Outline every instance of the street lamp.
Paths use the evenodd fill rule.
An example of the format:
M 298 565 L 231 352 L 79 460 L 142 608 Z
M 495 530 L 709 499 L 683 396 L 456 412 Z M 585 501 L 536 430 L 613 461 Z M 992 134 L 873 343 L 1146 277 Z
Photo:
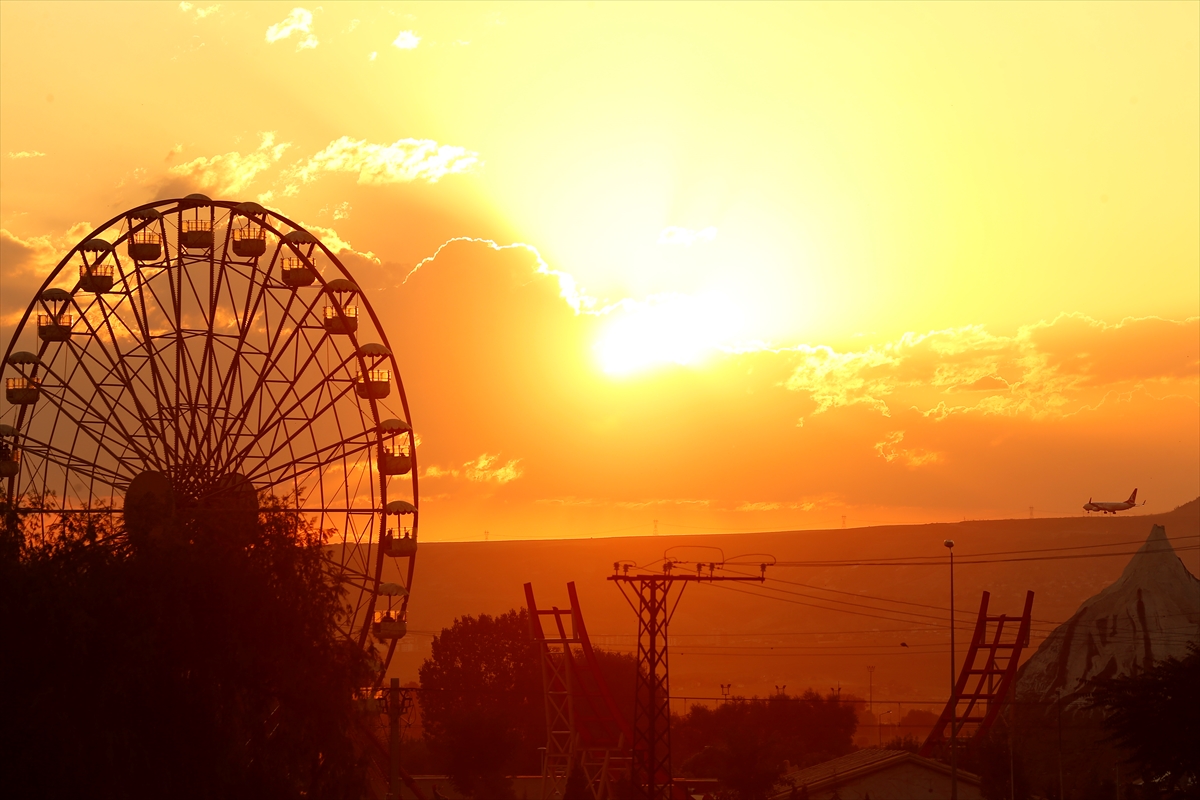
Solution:
M 952 711 L 950 744 L 951 748 L 951 800 L 958 800 L 957 789 L 957 705 L 956 682 L 954 590 L 954 566 L 953 553 L 954 541 L 947 539 L 943 544 L 949 551 L 950 575 L 950 653 L 951 701 L 950 706 Z

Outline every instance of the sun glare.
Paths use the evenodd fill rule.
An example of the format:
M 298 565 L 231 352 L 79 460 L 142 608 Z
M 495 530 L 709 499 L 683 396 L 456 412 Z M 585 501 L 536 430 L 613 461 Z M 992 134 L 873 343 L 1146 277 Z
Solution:
M 723 347 L 731 346 L 742 321 L 742 313 L 726 299 L 714 296 L 672 295 L 657 295 L 641 302 L 627 301 L 611 312 L 614 316 L 603 329 L 593 349 L 605 374 L 616 376 L 628 375 L 671 364 L 697 366 Z

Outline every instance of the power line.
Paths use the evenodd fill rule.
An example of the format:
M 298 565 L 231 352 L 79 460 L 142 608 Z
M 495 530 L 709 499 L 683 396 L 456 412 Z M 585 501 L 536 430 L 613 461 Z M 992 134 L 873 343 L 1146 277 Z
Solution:
M 956 560 L 956 565 L 1003 563 L 1064 560 L 1086 558 L 1099 558 L 1132 555 L 1142 552 L 1149 553 L 1174 553 L 1200 550 L 1200 545 L 1189 545 L 1185 546 L 1133 551 L 1105 553 L 1074 554 L 1051 556 L 992 559 L 966 557 L 962 560 Z M 772 565 L 778 567 L 848 567 L 871 566 L 946 566 L 946 560 L 931 560 L 917 561 L 918 555 L 909 557 L 883 558 L 870 561 L 845 560 L 778 562 Z

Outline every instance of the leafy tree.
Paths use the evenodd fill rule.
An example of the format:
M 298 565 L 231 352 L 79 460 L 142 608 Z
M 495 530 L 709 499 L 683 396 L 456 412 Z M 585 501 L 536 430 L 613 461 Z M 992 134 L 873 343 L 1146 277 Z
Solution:
M 673 746 L 682 762 L 681 772 L 697 777 L 715 777 L 740 800 L 761 800 L 778 788 L 786 761 L 803 766 L 850 752 L 857 721 L 853 706 L 842 704 L 834 693 L 824 697 L 811 690 L 800 696 L 775 695 L 765 699 L 735 698 L 714 708 L 696 705 L 674 722 L 672 730 Z
M 349 734 L 355 714 L 351 693 L 368 679 L 363 653 L 340 634 L 341 590 L 326 577 L 321 532 L 268 497 L 261 515 L 211 514 L 178 520 L 157 540 L 131 544 L 118 514 L 67 515 L 44 536 L 34 535 L 11 508 L 5 508 L 0 564 L 0 615 L 5 621 L 5 655 L 0 661 L 0 748 L 0 794 L 32 798 L 83 795 L 100 798 L 337 797 L 359 794 L 362 770 Z
M 531 634 L 527 609 L 512 610 L 500 615 L 463 616 L 434 638 L 431 655 L 420 668 L 420 702 L 425 744 L 435 763 L 448 774 L 459 790 L 477 797 L 500 798 L 511 795 L 510 775 L 541 773 L 541 750 L 546 744 L 544 691 L 539 652 Z M 597 666 L 626 720 L 632 719 L 636 662 L 631 655 L 596 649 Z
M 537 748 L 545 745 L 544 703 L 538 650 L 531 636 L 527 609 L 497 615 L 463 616 L 433 639 L 431 656 L 420 667 L 422 717 L 426 741 L 458 789 L 478 797 L 497 798 L 512 796 L 509 775 L 541 771 Z
M 882 745 L 884 750 L 896 750 L 917 753 L 922 743 L 915 736 L 908 735 L 894 737 Z
M 1095 682 L 1091 704 L 1108 712 L 1104 724 L 1111 739 L 1126 749 L 1147 785 L 1156 787 L 1163 798 L 1200 798 L 1200 645 L 1192 642 L 1185 657 L 1168 659 L 1139 674 L 1105 679 Z

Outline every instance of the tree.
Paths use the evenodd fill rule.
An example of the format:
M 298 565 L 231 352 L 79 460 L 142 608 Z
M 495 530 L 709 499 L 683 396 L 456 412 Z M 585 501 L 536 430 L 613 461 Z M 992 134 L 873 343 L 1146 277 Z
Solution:
M 508 776 L 521 772 L 540 772 L 537 748 L 545 744 L 544 709 L 539 655 L 531 634 L 527 609 L 497 615 L 463 616 L 433 639 L 431 656 L 420 667 L 422 713 L 426 741 L 458 789 L 478 797 L 501 798 L 512 795 Z
M 1139 769 L 1145 784 L 1155 786 L 1164 798 L 1200 798 L 1200 702 L 1200 645 L 1192 642 L 1184 659 L 1172 658 L 1159 662 L 1140 674 L 1103 679 L 1096 682 L 1091 699 L 1092 706 L 1108 712 L 1104 724 L 1110 738 L 1130 753 L 1129 761 Z
M 850 752 L 857 720 L 853 706 L 842 704 L 834 693 L 824 697 L 810 690 L 801 696 L 775 695 L 765 699 L 735 698 L 714 708 L 696 705 L 673 723 L 672 736 L 681 764 L 681 772 L 697 777 L 715 777 L 740 800 L 761 800 L 779 785 L 786 761 L 803 766 Z
M 320 531 L 272 498 L 263 498 L 264 510 L 258 516 L 211 514 L 179 519 L 156 541 L 131 543 L 118 514 L 64 515 L 45 537 L 34 536 L 12 508 L 6 507 L 0 563 L 0 613 L 6 628 L 5 657 L 0 660 L 0 757 L 0 795 L 31 797 L 82 795 L 97 797 L 337 797 L 360 791 L 362 771 L 350 734 L 354 718 L 353 691 L 369 680 L 364 654 L 338 632 L 343 613 L 340 587 L 327 578 Z

